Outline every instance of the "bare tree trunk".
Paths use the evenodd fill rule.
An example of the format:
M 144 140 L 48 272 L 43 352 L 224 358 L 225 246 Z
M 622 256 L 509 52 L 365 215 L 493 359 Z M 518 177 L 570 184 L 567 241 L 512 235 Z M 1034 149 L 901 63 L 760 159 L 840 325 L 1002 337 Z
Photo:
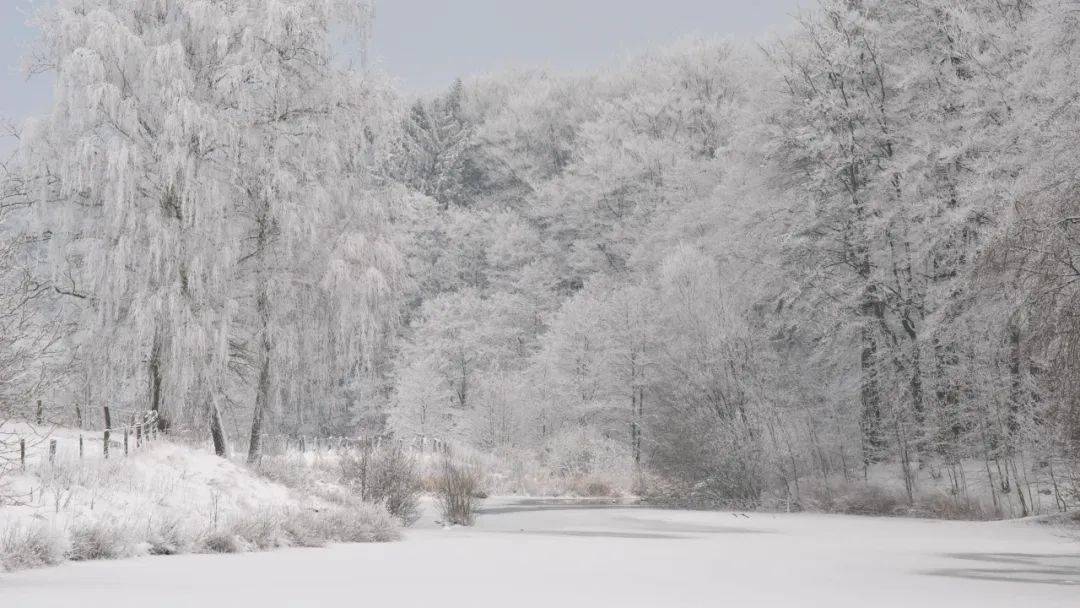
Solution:
M 1012 473 L 1015 480 L 1014 486 L 1020 502 L 1022 512 L 1021 517 L 1027 517 L 1031 514 L 1027 499 L 1025 498 L 1023 485 L 1021 477 L 1015 463 L 1015 458 L 1009 458 L 1006 462 L 1006 467 L 1012 466 Z
M 903 429 L 903 425 L 898 419 L 895 424 L 895 428 L 902 472 L 905 484 L 905 488 L 909 505 L 915 505 L 914 490 L 915 480 L 911 462 L 910 447 L 907 435 Z
M 210 396 L 209 403 L 209 423 L 211 435 L 213 442 L 215 454 L 220 457 L 226 457 L 228 454 L 227 442 L 221 415 L 216 398 Z
M 988 455 L 984 461 L 987 475 L 989 483 L 989 487 L 991 494 L 994 507 L 996 510 L 1000 510 L 1000 506 L 998 501 L 994 478 L 991 470 Z
M 162 432 L 167 432 L 167 422 L 162 410 L 162 402 L 161 398 L 162 386 L 161 364 L 162 362 L 162 344 L 160 334 L 156 331 L 151 351 L 149 364 L 150 398 L 150 409 L 157 414 L 157 422 L 158 430 Z
M 874 361 L 877 354 L 877 344 L 870 328 L 865 326 L 861 331 L 862 348 L 860 358 L 861 385 L 860 390 L 861 415 L 860 422 L 862 452 L 864 467 L 864 478 L 868 476 L 869 465 L 878 459 L 883 443 L 880 426 L 882 415 L 880 404 L 880 398 L 874 365 Z M 865 321 L 865 325 L 869 325 L 869 321 Z
M 270 363 L 272 346 L 270 335 L 270 298 L 268 283 L 267 249 L 269 236 L 270 219 L 264 210 L 264 215 L 260 220 L 256 248 L 259 264 L 259 294 L 256 301 L 256 308 L 259 319 L 260 361 L 260 368 L 255 403 L 253 412 L 247 461 L 252 464 L 260 459 L 265 412 L 267 408 L 270 394 Z
M 271 344 L 269 334 L 269 298 L 264 287 L 257 303 L 261 325 L 261 336 L 260 369 L 252 421 L 247 461 L 254 464 L 260 458 L 264 419 L 270 396 L 270 384 Z
M 247 462 L 252 463 L 258 461 L 261 455 L 261 449 L 263 429 L 263 423 L 269 395 L 269 357 L 267 353 L 262 362 L 257 390 L 255 408 L 253 414 Z
M 632 390 L 631 408 L 632 412 L 631 429 L 631 442 L 634 464 L 640 473 L 642 458 L 642 421 L 644 408 L 643 405 L 643 390 L 637 387 Z

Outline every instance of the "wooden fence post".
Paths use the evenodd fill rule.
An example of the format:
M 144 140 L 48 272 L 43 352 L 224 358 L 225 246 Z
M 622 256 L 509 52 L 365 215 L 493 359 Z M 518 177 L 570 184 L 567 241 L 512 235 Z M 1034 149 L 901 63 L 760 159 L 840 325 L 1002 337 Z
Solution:
M 79 459 L 82 460 L 84 456 L 84 439 L 82 434 L 79 434 L 78 449 Z
M 129 452 L 129 429 L 125 425 L 123 435 L 123 439 L 124 457 L 128 456 Z
M 57 448 L 57 439 L 50 439 L 49 448 L 49 461 L 50 465 L 56 464 L 55 463 Z
M 19 442 L 20 450 L 20 462 L 21 468 L 25 473 L 26 467 L 26 450 L 25 439 L 20 438 Z
M 43 407 L 41 399 L 37 400 L 36 415 L 36 423 L 39 427 L 44 424 L 44 412 Z
M 103 437 L 103 450 L 104 458 L 108 460 L 109 454 L 109 449 L 111 425 L 111 418 L 108 405 L 103 407 L 104 412 L 105 426 Z

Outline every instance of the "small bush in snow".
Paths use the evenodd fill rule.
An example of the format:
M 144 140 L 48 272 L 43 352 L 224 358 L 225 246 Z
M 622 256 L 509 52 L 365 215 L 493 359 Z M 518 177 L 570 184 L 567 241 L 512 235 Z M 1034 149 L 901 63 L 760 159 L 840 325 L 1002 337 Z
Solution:
M 209 553 L 239 553 L 245 551 L 247 548 L 241 539 L 234 534 L 231 529 L 223 529 L 210 532 L 205 538 L 203 542 L 203 551 Z
M 12 571 L 58 564 L 64 560 L 68 545 L 63 535 L 51 526 L 44 524 L 30 526 L 15 524 L 0 530 L 0 570 Z
M 805 483 L 801 493 L 801 506 L 807 510 L 858 515 L 872 515 L 891 516 L 904 514 L 907 508 L 906 498 L 900 493 L 872 483 Z
M 607 480 L 593 478 L 589 479 L 583 480 L 579 487 L 578 492 L 582 495 L 588 497 L 614 497 L 619 495 Z
M 232 520 L 230 527 L 233 534 L 255 548 L 262 550 L 290 546 L 283 529 L 283 525 L 287 516 L 284 512 L 277 510 L 263 509 Z
M 70 546 L 67 553 L 68 560 L 77 561 L 111 559 L 130 556 L 136 554 L 136 544 L 130 532 L 123 524 L 108 522 L 96 519 L 86 519 L 73 521 L 69 527 Z
M 233 514 L 225 520 L 224 524 L 208 533 L 203 541 L 203 550 L 213 553 L 236 553 L 257 550 L 264 550 L 294 545 L 293 538 L 287 530 L 286 524 L 290 518 L 289 512 L 284 510 L 263 509 L 254 512 Z
M 151 555 L 175 555 L 193 552 L 202 541 L 202 534 L 196 531 L 195 527 L 178 518 L 170 518 L 152 522 L 148 529 L 147 539 L 148 551 Z
M 935 492 L 918 497 L 916 501 L 916 509 L 914 514 L 936 519 L 974 521 L 981 520 L 1002 519 L 1002 513 L 993 509 L 988 509 L 976 500 L 968 497 L 951 495 L 944 492 Z
M 380 506 L 368 504 L 360 504 L 347 507 L 336 507 L 320 510 L 318 519 L 325 538 L 338 542 L 389 542 L 400 538 L 400 527 L 396 519 Z
M 422 481 L 414 458 L 403 451 L 399 446 L 389 446 L 347 453 L 340 458 L 341 482 L 352 490 L 363 501 L 382 504 L 388 512 L 408 527 L 419 518 L 419 497 L 423 489 Z
M 906 507 L 906 500 L 898 493 L 873 484 L 858 484 L 850 487 L 836 502 L 838 511 L 846 514 L 867 515 L 884 515 L 888 516 L 902 514 Z
M 465 526 L 472 526 L 475 518 L 475 502 L 482 489 L 482 477 L 479 467 L 472 463 L 464 462 L 456 462 L 450 458 L 446 458 L 443 463 L 442 468 L 436 479 L 436 492 L 440 503 L 442 515 L 446 523 Z
M 325 545 L 328 540 L 322 533 L 322 527 L 318 520 L 319 513 L 313 509 L 308 508 L 290 512 L 282 523 L 282 531 L 291 546 L 298 547 L 320 547 Z

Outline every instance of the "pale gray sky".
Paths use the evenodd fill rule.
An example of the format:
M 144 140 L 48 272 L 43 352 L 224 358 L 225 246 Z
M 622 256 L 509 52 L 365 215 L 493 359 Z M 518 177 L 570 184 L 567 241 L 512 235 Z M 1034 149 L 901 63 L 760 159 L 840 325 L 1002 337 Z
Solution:
M 799 5 L 797 0 L 486 0 L 382 0 L 378 3 L 374 50 L 386 70 L 399 78 L 406 89 L 425 90 L 448 85 L 454 78 L 515 65 L 538 65 L 571 70 L 595 67 L 625 55 L 692 34 L 707 36 L 759 36 L 775 26 L 787 24 Z
M 591 68 L 633 52 L 692 34 L 707 36 L 757 36 L 788 22 L 800 0 L 378 0 L 374 47 L 374 59 L 407 90 L 424 91 L 447 86 L 453 79 L 516 65 L 544 66 L 570 70 Z M 25 25 L 28 12 L 49 0 L 0 0 L 0 116 L 20 120 L 48 108 L 51 84 L 47 77 L 36 77 L 28 82 L 20 73 L 20 59 L 36 33 Z M 11 145 L 0 140 L 0 151 Z

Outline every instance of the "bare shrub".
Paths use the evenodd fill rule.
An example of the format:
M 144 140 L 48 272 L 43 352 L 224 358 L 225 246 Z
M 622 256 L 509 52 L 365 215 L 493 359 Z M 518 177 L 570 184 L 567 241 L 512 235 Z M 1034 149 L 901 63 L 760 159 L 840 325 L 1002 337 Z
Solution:
M 0 570 L 12 571 L 59 564 L 64 560 L 68 545 L 64 536 L 56 529 L 46 524 L 28 526 L 20 524 L 14 524 L 0 530 Z
M 441 511 L 444 521 L 449 524 L 470 526 L 474 523 L 476 498 L 481 491 L 482 483 L 482 477 L 480 469 L 475 463 L 465 462 L 457 462 L 451 458 L 446 458 L 443 462 L 441 471 L 436 480 L 436 492 L 440 502 Z
M 898 493 L 874 484 L 858 484 L 849 487 L 849 490 L 839 497 L 837 503 L 837 510 L 842 513 L 861 515 L 894 515 L 903 514 L 907 507 L 906 500 Z
M 671 401 L 676 393 L 661 397 L 657 408 L 675 407 L 686 415 L 672 416 L 655 416 L 649 420 L 651 440 L 646 448 L 648 469 L 654 474 L 665 479 L 663 500 L 667 503 L 693 507 L 754 509 L 759 508 L 764 492 L 770 485 L 769 462 L 761 437 L 743 425 L 717 419 L 711 412 L 711 408 L 701 402 L 702 395 L 684 394 L 686 402 L 678 406 Z
M 842 483 L 804 482 L 801 494 L 801 506 L 806 510 L 857 515 L 877 515 L 892 516 L 906 514 L 908 507 L 905 497 L 900 493 L 872 483 Z
M 796 510 L 803 510 L 807 511 L 833 513 L 837 512 L 836 502 L 841 491 L 837 484 L 829 484 L 817 479 L 801 479 L 799 483 L 799 492 L 797 498 L 793 503 Z
M 975 499 L 968 497 L 952 495 L 944 492 L 935 492 L 920 496 L 916 500 L 916 508 L 913 514 L 936 519 L 973 521 L 1001 519 L 1003 516 L 1000 510 L 988 509 Z
M 388 512 L 407 526 L 419 519 L 419 497 L 423 487 L 416 460 L 398 446 L 392 446 L 345 453 L 340 460 L 341 473 L 340 482 L 350 488 L 361 500 L 383 505 Z
M 581 495 L 588 497 L 600 498 L 601 497 L 617 497 L 619 494 L 608 480 L 596 478 L 587 478 L 580 481 L 577 488 L 577 492 Z

